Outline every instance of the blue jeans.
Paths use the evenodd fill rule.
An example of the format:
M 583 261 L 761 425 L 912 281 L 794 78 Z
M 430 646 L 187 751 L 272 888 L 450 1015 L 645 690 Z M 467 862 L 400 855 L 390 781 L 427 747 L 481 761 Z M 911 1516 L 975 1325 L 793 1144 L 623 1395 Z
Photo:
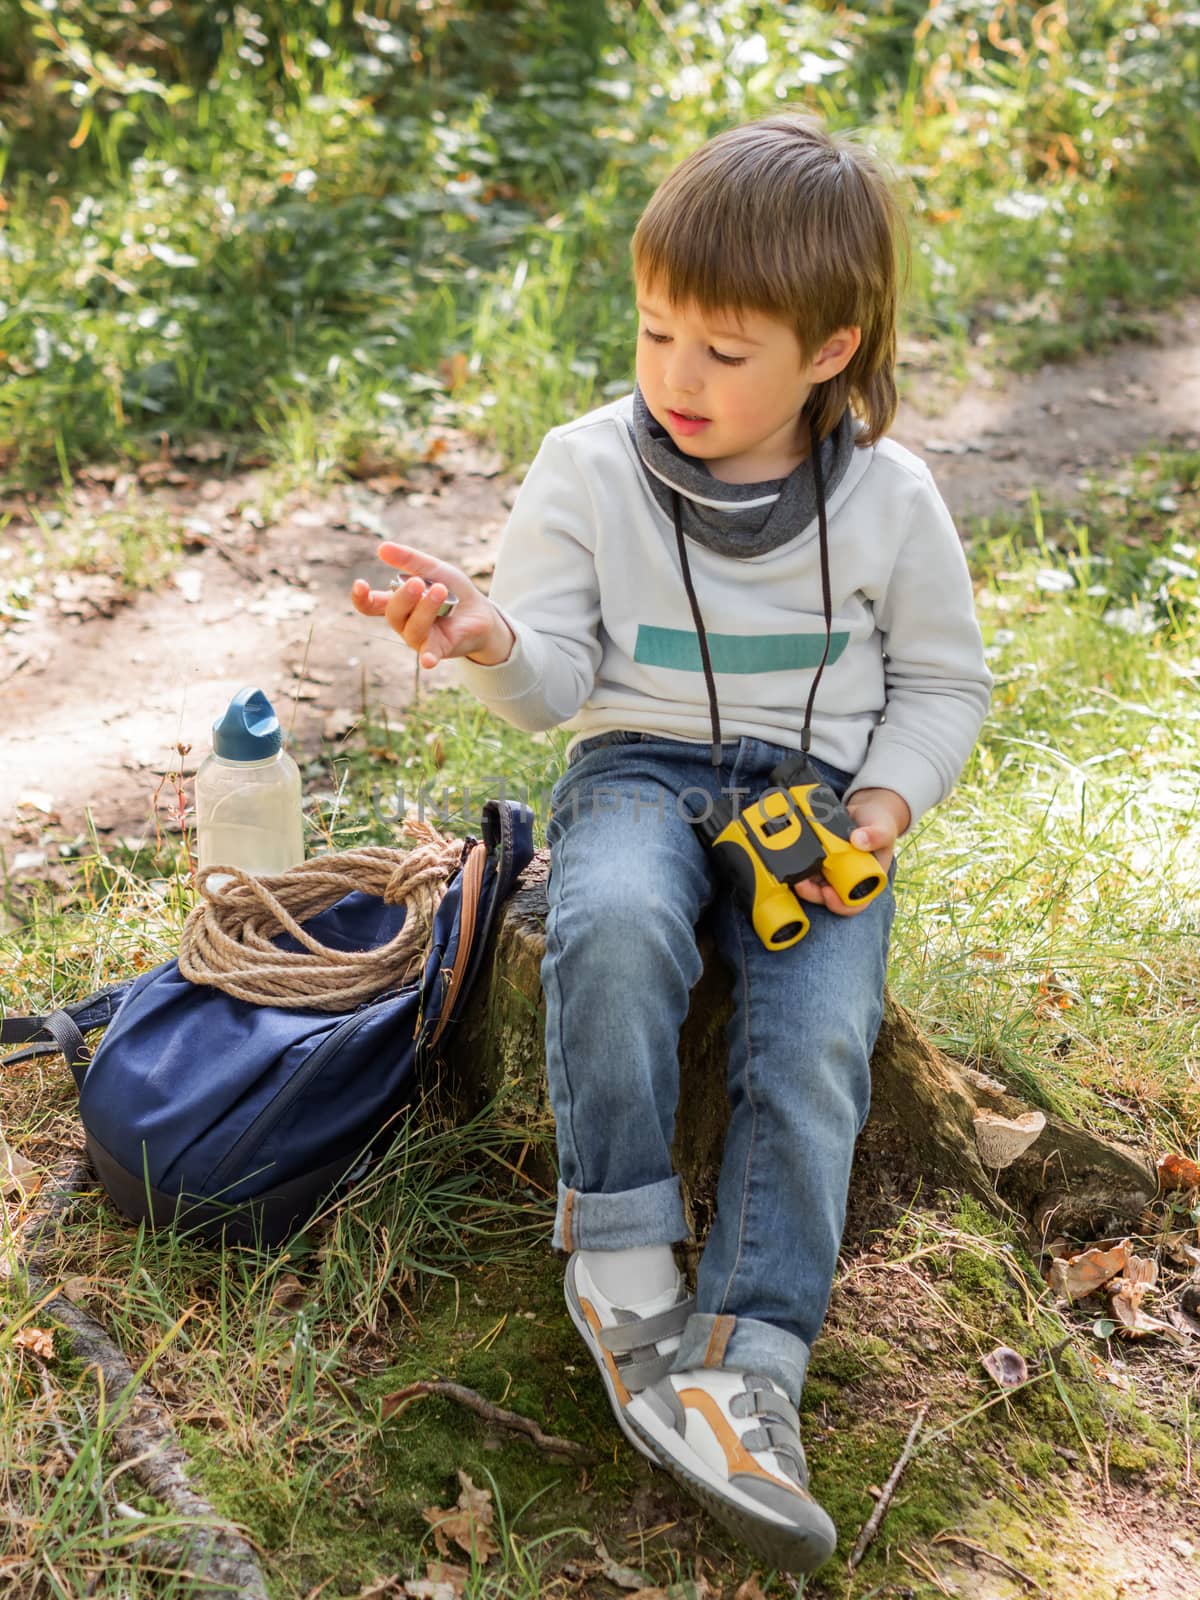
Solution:
M 747 737 L 724 745 L 722 766 L 712 767 L 710 746 L 621 731 L 577 744 L 551 798 L 549 909 L 543 966 L 549 1088 L 556 1121 L 560 1176 L 554 1243 L 560 1248 L 612 1249 L 671 1243 L 687 1237 L 679 1180 L 669 1159 L 679 1086 L 678 1037 L 701 966 L 694 925 L 711 902 L 714 938 L 735 979 L 735 1011 L 728 1030 L 728 1088 L 731 1110 L 718 1187 L 718 1211 L 700 1261 L 696 1304 L 674 1363 L 677 1371 L 709 1365 L 765 1373 L 798 1402 L 811 1347 L 825 1315 L 843 1229 L 852 1153 L 869 1108 L 871 1051 L 878 1030 L 894 901 L 890 884 L 861 914 L 844 918 L 810 905 L 810 933 L 788 950 L 768 950 L 727 894 L 716 895 L 707 852 L 686 817 L 709 795 L 751 804 L 776 764 L 797 752 Z M 817 771 L 841 795 L 850 776 L 817 762 Z

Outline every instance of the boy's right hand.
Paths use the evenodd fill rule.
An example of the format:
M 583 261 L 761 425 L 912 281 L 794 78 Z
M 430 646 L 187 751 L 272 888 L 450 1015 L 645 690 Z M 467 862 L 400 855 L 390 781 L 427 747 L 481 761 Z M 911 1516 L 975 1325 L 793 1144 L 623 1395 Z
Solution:
M 420 665 L 428 670 L 444 659 L 467 656 L 483 665 L 497 665 L 509 658 L 514 642 L 511 630 L 498 611 L 461 570 L 413 548 L 388 542 L 379 545 L 377 556 L 388 565 L 414 575 L 397 589 L 373 589 L 364 578 L 354 581 L 350 600 L 361 615 L 385 617 L 388 623 L 419 655 Z M 458 597 L 458 604 L 442 619 L 436 613 L 451 591 Z

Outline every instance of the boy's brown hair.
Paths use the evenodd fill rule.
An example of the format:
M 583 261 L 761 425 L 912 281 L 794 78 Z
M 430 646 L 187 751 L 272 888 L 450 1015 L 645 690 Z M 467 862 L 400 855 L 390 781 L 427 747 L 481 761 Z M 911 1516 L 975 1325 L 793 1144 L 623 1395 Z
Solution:
M 644 210 L 631 241 L 635 275 L 646 290 L 664 292 L 673 305 L 693 305 L 707 314 L 751 309 L 790 324 L 808 361 L 836 329 L 856 325 L 863 331 L 860 346 L 842 373 L 814 388 L 804 411 L 816 421 L 821 439 L 834 430 L 848 403 L 866 424 L 857 442 L 867 446 L 883 436 L 895 416 L 896 318 L 904 224 L 884 167 L 870 151 L 850 137 L 831 134 L 816 119 L 783 113 L 732 129 L 713 138 L 669 174 Z

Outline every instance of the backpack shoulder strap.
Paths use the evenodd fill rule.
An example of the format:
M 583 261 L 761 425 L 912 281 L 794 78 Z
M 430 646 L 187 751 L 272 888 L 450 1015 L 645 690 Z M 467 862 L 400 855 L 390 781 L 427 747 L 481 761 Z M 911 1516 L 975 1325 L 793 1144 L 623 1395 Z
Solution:
M 481 891 L 488 854 L 488 845 L 482 841 L 474 843 L 462 872 L 460 922 L 460 930 L 455 956 L 450 968 L 446 988 L 436 1026 L 428 1042 L 429 1050 L 436 1045 L 451 1018 L 473 954 Z
M 473 982 L 500 906 L 512 890 L 515 880 L 531 859 L 533 815 L 529 807 L 519 802 L 488 800 L 482 814 L 483 839 L 472 848 L 462 872 L 459 940 L 453 961 L 447 972 L 445 994 L 431 1035 L 419 1048 L 431 1052 L 452 1020 L 465 990 Z M 489 885 L 485 876 L 489 861 L 495 866 L 494 876 Z
M 19 1044 L 25 1047 L 4 1058 L 0 1066 L 44 1055 L 62 1053 L 78 1083 L 88 1059 L 84 1035 L 87 1031 L 108 1025 L 131 987 L 134 979 L 113 985 L 46 1015 L 36 1016 L 10 1016 L 0 1019 L 0 1044 Z

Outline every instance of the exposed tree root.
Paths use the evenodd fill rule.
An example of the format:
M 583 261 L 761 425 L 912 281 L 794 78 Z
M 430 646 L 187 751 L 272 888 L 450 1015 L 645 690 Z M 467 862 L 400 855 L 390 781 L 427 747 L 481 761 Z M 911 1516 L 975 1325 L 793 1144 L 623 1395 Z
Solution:
M 68 1333 L 73 1353 L 88 1369 L 116 1412 L 111 1435 L 111 1451 L 142 1488 L 190 1525 L 177 1544 L 147 1539 L 145 1552 L 156 1565 L 172 1564 L 173 1570 L 188 1572 L 204 1583 L 197 1593 L 235 1595 L 244 1600 L 269 1600 L 257 1554 L 241 1533 L 195 1490 L 188 1476 L 189 1457 L 176 1437 L 171 1419 L 159 1402 L 143 1391 L 123 1352 L 95 1319 L 60 1293 L 46 1301 L 44 1309 Z M 21 1231 L 21 1247 L 32 1295 L 39 1297 L 53 1289 L 42 1270 L 49 1243 L 79 1197 L 96 1186 L 88 1165 L 83 1159 L 64 1176 L 48 1179 L 39 1197 L 40 1203 Z

